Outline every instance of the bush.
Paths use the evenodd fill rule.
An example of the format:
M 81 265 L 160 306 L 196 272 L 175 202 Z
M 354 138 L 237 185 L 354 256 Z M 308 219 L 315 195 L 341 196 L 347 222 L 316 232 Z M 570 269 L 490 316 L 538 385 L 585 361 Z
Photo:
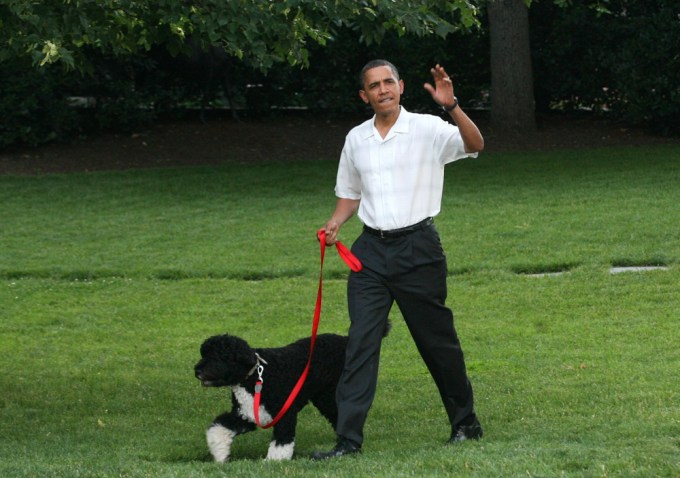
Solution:
M 35 146 L 57 140 L 66 141 L 77 135 L 109 130 L 120 131 L 131 131 L 150 121 L 153 117 L 153 111 L 146 106 L 150 99 L 135 89 L 134 77 L 126 74 L 135 70 L 124 60 L 112 59 L 95 63 L 92 75 L 83 76 L 78 73 L 66 71 L 59 66 L 34 67 L 29 62 L 16 59 L 2 63 L 3 75 L 0 75 L 0 115 L 3 119 L 0 125 L 0 147 L 15 145 L 26 145 Z M 87 106 L 79 107 L 71 100 L 75 97 L 87 98 Z
M 404 106 L 413 111 L 421 110 L 431 112 L 435 108 L 429 95 L 422 87 L 423 83 L 433 81 L 429 71 L 436 63 L 441 63 L 454 78 L 456 92 L 464 105 L 481 104 L 490 84 L 488 41 L 483 31 L 451 34 L 445 39 L 434 36 L 420 38 L 413 35 L 400 36 L 393 32 L 388 33 L 381 44 L 366 46 L 361 43 L 355 31 L 347 28 L 338 31 L 335 37 L 326 46 L 311 48 L 309 68 L 303 70 L 296 68 L 289 71 L 287 79 L 282 82 L 288 90 L 294 91 L 299 101 L 311 110 L 347 114 L 366 112 L 369 108 L 358 98 L 359 82 L 358 76 L 362 67 L 370 60 L 380 58 L 389 60 L 399 69 L 400 77 L 405 81 Z
M 621 41 L 621 48 L 616 49 L 609 58 L 609 66 L 615 79 L 614 86 L 620 101 L 615 104 L 618 115 L 628 122 L 635 124 L 643 124 L 657 132 L 668 134 L 680 132 L 680 63 L 678 48 L 680 44 L 680 9 L 675 2 L 665 1 L 657 1 L 655 6 L 638 7 L 639 11 L 631 11 L 631 17 L 622 21 L 618 37 Z
M 64 91 L 64 82 L 61 70 L 57 68 L 47 68 L 39 70 L 32 67 L 29 61 L 11 60 L 1 63 L 3 75 L 0 75 L 0 119 L 0 147 L 18 144 L 36 145 L 62 138 L 68 138 L 79 131 L 78 113 L 68 106 L 68 101 Z
M 90 108 L 83 111 L 87 127 L 87 132 L 104 131 L 131 132 L 150 123 L 154 119 L 153 98 L 145 92 L 138 89 L 136 85 L 136 77 L 140 74 L 153 68 L 153 63 L 141 57 L 135 56 L 115 57 L 90 50 L 88 57 L 90 64 L 90 73 L 84 76 L 79 75 L 75 76 L 69 86 L 72 95 L 93 99 L 93 103 Z
M 680 57 L 677 52 L 677 46 L 680 42 L 680 9 L 674 0 L 655 0 L 648 2 L 633 2 L 625 0 L 613 0 L 608 3 L 609 13 L 599 13 L 587 3 L 574 4 L 562 9 L 551 2 L 536 2 L 530 10 L 532 21 L 532 48 L 535 78 L 537 107 L 540 112 L 553 109 L 572 110 L 586 109 L 598 113 L 609 113 L 615 118 L 630 124 L 645 126 L 666 134 L 680 134 L 680 86 L 676 80 L 680 75 Z

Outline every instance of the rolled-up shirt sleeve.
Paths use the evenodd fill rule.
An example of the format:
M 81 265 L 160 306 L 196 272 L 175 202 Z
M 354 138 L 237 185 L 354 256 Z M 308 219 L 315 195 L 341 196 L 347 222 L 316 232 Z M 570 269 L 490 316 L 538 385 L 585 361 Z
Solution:
M 459 128 L 439 118 L 434 119 L 436 124 L 435 131 L 436 131 L 434 145 L 435 155 L 439 158 L 440 164 L 448 164 L 463 158 L 469 157 L 474 158 L 478 157 L 478 153 L 469 153 L 465 151 L 465 146 L 460 133 Z

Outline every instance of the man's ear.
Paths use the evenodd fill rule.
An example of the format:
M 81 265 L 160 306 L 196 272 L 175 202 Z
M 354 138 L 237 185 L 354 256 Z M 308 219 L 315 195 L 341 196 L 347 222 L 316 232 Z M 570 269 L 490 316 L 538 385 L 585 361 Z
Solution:
M 404 92 L 405 85 L 403 80 L 400 79 L 399 81 L 400 89 L 400 94 L 403 94 Z
M 360 98 L 365 102 L 363 103 L 369 104 L 369 101 L 367 96 L 364 90 L 359 90 L 359 94 Z

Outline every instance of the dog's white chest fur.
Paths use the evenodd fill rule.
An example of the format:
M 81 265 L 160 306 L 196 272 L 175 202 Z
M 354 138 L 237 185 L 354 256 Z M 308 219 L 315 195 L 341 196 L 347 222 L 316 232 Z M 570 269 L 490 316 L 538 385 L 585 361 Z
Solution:
M 245 419 L 255 424 L 254 407 L 254 396 L 244 388 L 239 386 L 236 386 L 231 389 L 240 406 L 239 414 Z M 260 425 L 266 425 L 272 422 L 273 418 L 268 412 L 263 405 L 260 405 L 259 410 Z

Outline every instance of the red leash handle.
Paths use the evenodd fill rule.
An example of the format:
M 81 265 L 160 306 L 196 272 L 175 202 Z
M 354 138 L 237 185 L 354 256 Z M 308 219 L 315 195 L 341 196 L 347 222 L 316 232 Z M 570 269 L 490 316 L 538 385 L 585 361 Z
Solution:
M 263 381 L 261 375 L 256 383 L 253 407 L 255 423 L 261 428 L 266 429 L 271 427 L 278 423 L 288 410 L 294 401 L 305 382 L 311 365 L 320 317 L 322 301 L 323 267 L 326 244 L 326 235 L 324 229 L 320 229 L 316 234 L 320 244 L 320 270 L 317 297 L 313 321 L 309 355 L 307 363 L 300 377 L 280 411 L 268 424 L 264 425 L 260 423 L 259 413 L 261 396 L 263 385 Z M 362 265 L 358 258 L 352 254 L 350 250 L 340 242 L 338 240 L 335 245 L 341 258 L 353 272 L 358 272 L 362 270 Z
M 339 240 L 334 243 L 341 258 L 353 272 L 360 272 L 362 269 L 362 265 L 358 258 L 343 244 Z M 321 251 L 322 263 L 323 261 L 324 252 L 326 245 L 326 234 L 323 228 L 317 232 L 317 237 L 321 245 Z

